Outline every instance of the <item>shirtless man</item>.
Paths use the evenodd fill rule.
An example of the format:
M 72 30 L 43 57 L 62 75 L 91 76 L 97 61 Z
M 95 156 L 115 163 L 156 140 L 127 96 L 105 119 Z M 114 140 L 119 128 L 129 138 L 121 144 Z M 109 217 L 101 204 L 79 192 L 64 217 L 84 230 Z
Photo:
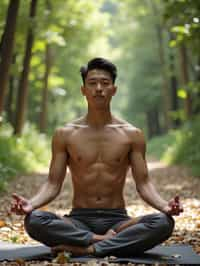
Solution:
M 52 157 L 48 179 L 39 192 L 30 200 L 16 194 L 13 195 L 12 211 L 18 214 L 25 215 L 25 229 L 31 237 L 51 247 L 56 251 L 63 250 L 69 251 L 74 254 L 104 256 L 110 255 L 121 256 L 131 256 L 145 251 L 166 240 L 172 233 L 174 225 L 173 215 L 179 215 L 183 210 L 177 196 L 168 202 L 161 197 L 156 190 L 148 174 L 145 158 L 145 141 L 142 131 L 127 122 L 113 116 L 110 109 L 110 103 L 117 90 L 115 83 L 117 72 L 115 65 L 102 58 L 96 58 L 88 62 L 87 66 L 81 68 L 83 83 L 81 91 L 88 104 L 88 111 L 85 116 L 56 130 L 52 143 Z M 131 168 L 138 192 L 143 200 L 159 211 L 150 215 L 137 218 L 129 217 L 126 212 L 123 191 L 125 180 L 129 167 Z M 73 184 L 73 197 L 71 214 L 59 217 L 55 214 L 48 212 L 36 210 L 54 200 L 59 193 L 65 176 L 67 166 L 70 170 Z

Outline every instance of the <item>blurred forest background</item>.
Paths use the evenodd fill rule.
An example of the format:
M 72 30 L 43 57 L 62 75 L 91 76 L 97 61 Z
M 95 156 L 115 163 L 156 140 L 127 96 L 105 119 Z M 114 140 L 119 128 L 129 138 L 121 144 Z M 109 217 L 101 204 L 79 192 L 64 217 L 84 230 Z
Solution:
M 117 65 L 119 74 L 117 81 L 118 93 L 113 99 L 112 109 L 114 113 L 143 129 L 146 135 L 148 143 L 148 154 L 155 156 L 168 162 L 182 164 L 191 167 L 194 175 L 199 175 L 200 171 L 200 137 L 200 5 L 200 1 L 190 0 L 126 0 L 122 1 L 112 0 L 42 0 L 1 0 L 0 5 L 0 191 L 5 188 L 11 176 L 15 176 L 21 173 L 36 171 L 48 166 L 50 155 L 50 140 L 55 129 L 80 116 L 86 111 L 86 103 L 80 92 L 81 80 L 79 71 L 80 67 L 93 57 L 104 57 L 112 61 Z

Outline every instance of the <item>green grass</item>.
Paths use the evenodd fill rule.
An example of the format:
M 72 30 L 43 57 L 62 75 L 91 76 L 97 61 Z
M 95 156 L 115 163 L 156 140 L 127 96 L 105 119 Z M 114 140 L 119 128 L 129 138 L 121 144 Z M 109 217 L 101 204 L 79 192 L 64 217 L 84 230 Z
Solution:
M 159 158 L 163 158 L 164 155 L 169 153 L 171 148 L 175 145 L 176 139 L 176 131 L 171 130 L 168 134 L 161 136 L 156 137 L 147 142 L 147 153 L 150 155 L 152 155 L 159 159 Z
M 12 135 L 12 129 L 9 124 L 1 125 L 0 132 L 0 191 L 5 190 L 6 187 L 10 179 L 14 176 L 25 173 L 29 173 L 34 171 L 38 171 L 47 166 L 49 161 L 50 155 L 50 146 L 49 141 L 45 135 L 39 134 L 35 128 L 30 125 L 26 125 L 25 129 L 21 137 L 17 137 Z
M 149 141 L 148 146 L 148 154 L 164 161 L 170 164 L 179 164 L 187 166 L 192 169 L 192 173 L 196 176 L 200 176 L 200 121 L 200 117 L 198 117 L 193 120 L 185 124 L 181 129 L 168 131 L 170 132 L 165 135 L 160 137 L 156 137 Z

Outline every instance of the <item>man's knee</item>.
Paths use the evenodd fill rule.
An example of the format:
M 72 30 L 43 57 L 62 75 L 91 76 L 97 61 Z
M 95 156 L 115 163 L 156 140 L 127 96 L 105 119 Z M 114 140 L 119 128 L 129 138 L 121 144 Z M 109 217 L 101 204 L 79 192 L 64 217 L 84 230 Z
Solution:
M 159 223 L 159 229 L 161 232 L 161 234 L 166 235 L 166 237 L 172 236 L 170 235 L 172 234 L 174 227 L 175 223 L 173 218 L 170 216 L 164 213 L 157 214 L 159 215 L 159 220 L 158 225 Z
M 27 214 L 24 220 L 24 226 L 27 232 L 31 235 L 33 235 L 36 231 L 37 233 L 39 232 L 41 227 L 42 227 L 42 216 L 44 216 L 42 211 L 36 210 L 34 211 L 30 212 L 32 213 Z

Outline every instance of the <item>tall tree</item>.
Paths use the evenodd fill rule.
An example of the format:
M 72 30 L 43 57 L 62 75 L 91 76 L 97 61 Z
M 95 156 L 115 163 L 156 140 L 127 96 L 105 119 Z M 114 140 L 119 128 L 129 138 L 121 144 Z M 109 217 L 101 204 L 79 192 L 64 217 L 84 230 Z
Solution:
M 20 79 L 19 83 L 17 99 L 16 118 L 15 123 L 14 134 L 16 134 L 20 135 L 22 132 L 23 127 L 25 118 L 26 107 L 27 103 L 28 91 L 28 78 L 30 67 L 30 62 L 32 54 L 32 48 L 34 40 L 33 23 L 36 12 L 37 0 L 32 0 L 30 4 L 30 11 L 29 15 L 30 21 L 26 42 L 25 54 L 23 62 L 23 68 Z
M 1 48 L 0 75 L 0 117 L 4 107 L 5 97 L 7 89 L 9 77 L 9 72 L 12 59 L 12 55 L 14 44 L 16 25 L 17 17 L 20 1 L 18 0 L 12 1 L 14 0 L 10 0 L 10 2 L 8 8 L 6 22 L 1 44 Z
M 162 87 L 161 91 L 163 107 L 164 121 L 164 130 L 169 130 L 167 129 L 171 128 L 172 122 L 170 116 L 171 104 L 171 100 L 169 86 L 167 71 L 166 72 L 167 66 L 165 58 L 165 48 L 164 33 L 165 29 L 163 25 L 161 23 L 161 19 L 158 17 L 161 17 L 161 13 L 159 9 L 161 6 L 160 2 L 159 4 L 159 8 L 155 1 L 150 0 L 150 6 L 152 10 L 153 15 L 157 18 L 154 25 L 156 33 L 158 46 L 158 52 L 160 63 L 161 72 L 162 78 Z
M 9 87 L 7 95 L 6 103 L 5 105 L 6 117 L 7 121 L 11 123 L 13 126 L 14 120 L 14 102 L 17 79 L 15 75 L 14 76 L 14 71 L 11 70 L 11 72 L 9 76 Z M 12 57 L 12 64 L 13 66 L 16 62 L 16 59 L 17 55 L 15 52 Z
M 164 15 L 165 21 L 171 24 L 170 28 L 176 38 L 173 41 L 173 46 L 178 47 L 179 51 L 180 64 L 181 76 L 183 86 L 180 90 L 183 98 L 185 99 L 184 111 L 186 119 L 190 119 L 192 114 L 194 113 L 195 108 L 200 100 L 198 96 L 199 82 L 196 78 L 192 79 L 191 75 L 191 57 L 193 62 L 197 62 L 199 57 L 200 37 L 200 25 L 199 21 L 200 7 L 200 1 L 189 1 L 173 0 L 169 0 L 164 2 L 165 8 Z M 195 76 L 199 75 L 194 72 L 198 72 L 198 62 L 195 68 L 192 67 L 192 71 Z
M 51 48 L 50 44 L 47 43 L 46 45 L 45 58 L 45 70 L 44 79 L 44 83 L 42 91 L 41 111 L 40 114 L 40 130 L 41 132 L 45 132 L 46 131 L 47 121 L 47 114 L 48 96 L 48 83 L 50 71 L 51 65 Z
M 176 73 L 175 60 L 175 56 L 174 49 L 171 48 L 169 51 L 169 72 L 171 88 L 171 94 L 170 92 L 171 100 L 171 109 L 173 113 L 172 126 L 174 128 L 176 128 L 181 125 L 179 124 L 181 123 L 180 119 L 177 114 L 178 114 L 179 108 L 178 89 L 178 81 Z M 171 43 L 174 39 L 173 33 L 171 32 L 169 32 L 169 37 Z
M 180 63 L 181 73 L 182 81 L 183 85 L 187 88 L 189 81 L 190 81 L 189 74 L 188 66 L 189 66 L 188 60 L 188 56 L 187 49 L 184 43 L 183 42 L 180 46 Z M 186 91 L 185 106 L 185 112 L 187 119 L 191 118 L 192 112 L 192 101 L 191 94 L 186 88 L 185 93 Z
M 46 131 L 47 123 L 47 118 L 48 108 L 47 110 L 48 104 L 48 87 L 50 71 L 52 58 L 51 57 L 51 46 L 48 40 L 48 38 L 45 45 L 45 70 L 43 82 L 42 95 L 40 113 L 40 117 L 39 124 L 40 132 L 44 132 L 43 133 Z M 49 15 L 51 13 L 52 9 L 51 2 L 48 0 L 46 0 L 46 7 Z

